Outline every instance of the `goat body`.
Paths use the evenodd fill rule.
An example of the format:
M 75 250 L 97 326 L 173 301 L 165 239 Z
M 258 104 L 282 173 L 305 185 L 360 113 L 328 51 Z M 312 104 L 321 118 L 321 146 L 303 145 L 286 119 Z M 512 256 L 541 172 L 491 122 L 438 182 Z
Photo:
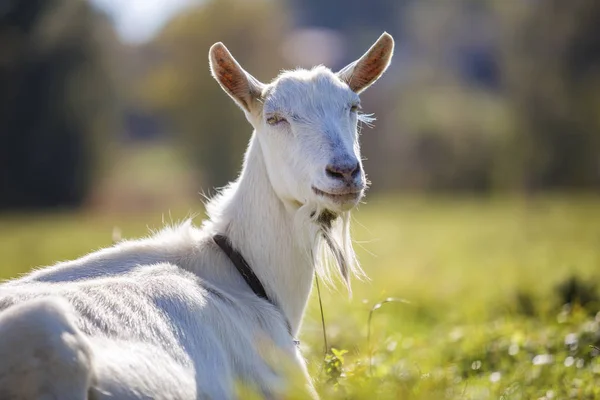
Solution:
M 274 397 L 291 389 L 292 376 L 301 376 L 306 395 L 316 397 L 294 338 L 299 329 L 315 271 L 328 275 L 322 264 L 322 250 L 331 252 L 342 276 L 361 271 L 355 263 L 348 230 L 349 211 L 362 196 L 365 180 L 358 153 L 355 114 L 339 115 L 337 111 L 356 101 L 354 96 L 375 81 L 387 67 L 393 50 L 393 40 L 385 33 L 362 58 L 336 74 L 322 67 L 285 73 L 268 86 L 260 83 L 241 68 L 221 43 L 212 47 L 210 57 L 212 73 L 223 88 L 240 106 L 255 129 L 247 151 L 241 176 L 207 205 L 209 217 L 199 229 L 187 222 L 144 239 L 123 242 L 72 261 L 40 269 L 0 285 L 0 399 L 226 399 L 236 398 L 235 383 L 240 382 L 265 397 Z M 225 235 L 250 264 L 272 302 L 256 296 L 213 239 L 215 234 Z M 294 163 L 294 158 L 306 160 L 308 150 L 319 168 L 312 170 Z M 306 122 L 316 111 L 334 107 L 324 116 L 312 116 L 328 126 Z M 294 110 L 284 109 L 290 93 L 302 104 Z M 285 164 L 277 152 L 288 149 L 296 153 Z M 292 122 L 286 113 L 305 112 L 303 122 Z M 285 130 L 288 136 L 277 136 L 276 130 Z

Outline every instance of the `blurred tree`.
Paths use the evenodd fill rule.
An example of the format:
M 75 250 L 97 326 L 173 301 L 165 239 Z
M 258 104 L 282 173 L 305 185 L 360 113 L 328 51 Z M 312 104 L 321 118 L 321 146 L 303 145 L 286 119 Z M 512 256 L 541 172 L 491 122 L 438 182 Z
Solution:
M 487 10 L 466 1 L 444 2 L 423 0 L 410 2 L 400 20 L 406 35 L 398 45 L 400 56 L 393 61 L 402 63 L 398 72 L 401 76 L 394 88 L 394 99 L 388 115 L 383 116 L 376 150 L 378 155 L 369 175 L 378 186 L 387 189 L 488 191 L 492 186 L 492 172 L 496 163 L 496 151 L 511 128 L 511 116 L 497 88 L 500 84 L 500 74 L 494 44 L 494 25 Z
M 557 188 L 600 187 L 600 45 L 600 2 L 593 0 L 574 0 L 566 2 L 557 0 L 506 3 L 494 2 L 501 23 L 506 95 L 513 109 L 517 127 L 503 157 L 503 166 L 500 175 L 511 178 L 516 185 L 529 190 Z
M 140 100 L 151 110 L 168 116 L 184 150 L 196 168 L 202 185 L 206 190 L 223 185 L 234 178 L 252 129 L 247 122 L 243 114 L 221 89 L 210 75 L 208 64 L 208 49 L 215 42 L 222 41 L 243 66 L 259 80 L 267 81 L 273 78 L 284 65 L 280 48 L 287 25 L 286 14 L 280 3 L 272 0 L 211 0 L 173 19 L 145 52 L 154 55 L 155 68 L 151 69 L 139 81 Z
M 103 40 L 114 39 L 110 26 L 104 17 L 95 12 L 87 2 L 80 0 L 3 0 L 0 10 L 0 209 L 62 207 L 78 206 L 83 202 L 90 186 L 93 170 L 97 160 L 98 148 L 105 143 L 113 121 L 110 101 L 110 78 L 103 60 Z
M 505 2 L 492 0 L 486 2 L 467 0 L 444 2 L 423 0 L 413 1 L 401 21 L 406 33 L 405 42 L 398 46 L 411 49 L 408 61 L 404 63 L 403 78 L 396 87 L 396 102 L 392 115 L 383 118 L 384 127 L 377 161 L 371 171 L 372 180 L 389 189 L 398 188 L 487 191 L 495 189 L 538 190 L 600 187 L 600 25 L 600 2 L 594 0 Z

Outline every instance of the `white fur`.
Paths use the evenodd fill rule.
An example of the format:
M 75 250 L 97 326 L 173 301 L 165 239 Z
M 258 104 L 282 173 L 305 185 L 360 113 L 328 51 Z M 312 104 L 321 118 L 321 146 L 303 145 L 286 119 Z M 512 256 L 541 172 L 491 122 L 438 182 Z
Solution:
M 245 87 L 223 87 L 235 100 L 248 106 L 244 112 L 255 129 L 247 151 L 241 176 L 207 205 L 209 217 L 199 229 L 187 222 L 144 239 L 123 242 L 72 261 L 44 268 L 0 285 L 0 343 L 0 398 L 18 399 L 150 399 L 235 398 L 234 383 L 240 381 L 271 398 L 290 387 L 284 370 L 306 375 L 304 361 L 293 342 L 301 323 L 316 268 L 326 276 L 328 270 L 320 268 L 322 248 L 329 248 L 337 257 L 336 263 L 345 279 L 350 272 L 357 271 L 349 236 L 349 211 L 360 198 L 366 181 L 363 173 L 346 186 L 360 189 L 360 196 L 340 201 L 319 195 L 312 187 L 334 194 L 343 192 L 345 186 L 324 172 L 326 164 L 348 158 L 361 161 L 356 130 L 357 118 L 347 107 L 358 98 L 338 76 L 322 66 L 312 70 L 287 72 L 267 86 L 249 77 Z M 211 238 L 216 233 L 224 234 L 248 261 L 276 306 L 256 296 Z M 271 113 L 281 113 L 291 120 L 286 126 L 265 123 Z M 316 396 L 307 375 L 306 396 Z M 259 100 L 248 95 L 257 87 L 261 88 Z M 220 80 L 218 66 L 211 64 L 214 76 Z M 338 216 L 323 223 L 322 215 Z

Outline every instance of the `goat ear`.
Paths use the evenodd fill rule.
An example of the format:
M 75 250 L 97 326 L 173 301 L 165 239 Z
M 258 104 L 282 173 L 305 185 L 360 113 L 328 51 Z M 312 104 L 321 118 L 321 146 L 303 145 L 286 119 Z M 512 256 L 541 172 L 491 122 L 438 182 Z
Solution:
M 385 31 L 372 46 L 361 58 L 345 67 L 337 73 L 340 79 L 346 83 L 355 93 L 359 93 L 363 91 L 375 82 L 385 71 L 389 65 L 393 54 L 394 46 L 394 39 Z
M 225 92 L 245 111 L 251 112 L 252 107 L 260 97 L 265 84 L 263 84 L 243 69 L 233 57 L 226 47 L 220 42 L 213 44 L 209 51 L 209 62 L 212 75 L 217 81 Z

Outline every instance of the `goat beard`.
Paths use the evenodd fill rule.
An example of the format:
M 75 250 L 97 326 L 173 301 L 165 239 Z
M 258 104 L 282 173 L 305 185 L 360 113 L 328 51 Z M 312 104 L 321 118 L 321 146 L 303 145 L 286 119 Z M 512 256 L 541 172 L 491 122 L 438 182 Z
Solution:
M 314 204 L 311 208 L 307 205 L 302 206 L 297 216 L 297 222 L 302 222 L 302 226 L 306 227 L 307 221 L 309 226 L 307 239 L 311 242 L 307 244 L 310 251 L 309 255 L 312 259 L 318 276 L 330 287 L 333 282 L 332 275 L 338 275 L 351 294 L 350 277 L 354 275 L 360 278 L 366 277 L 357 262 L 351 241 L 349 229 L 350 211 L 338 213 L 325 209 L 314 208 Z

